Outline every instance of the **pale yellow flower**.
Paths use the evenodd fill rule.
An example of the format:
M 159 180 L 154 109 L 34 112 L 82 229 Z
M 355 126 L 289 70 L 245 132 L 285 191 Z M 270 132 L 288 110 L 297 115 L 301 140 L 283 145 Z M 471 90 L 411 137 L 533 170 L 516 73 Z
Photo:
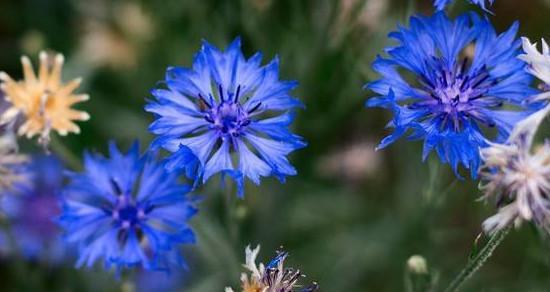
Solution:
M 19 135 L 29 138 L 39 135 L 39 142 L 45 144 L 49 142 L 49 135 L 52 129 L 63 136 L 69 133 L 80 134 L 80 129 L 74 121 L 85 121 L 89 119 L 89 115 L 85 112 L 70 108 L 75 104 L 89 99 L 88 94 L 75 94 L 74 91 L 80 86 L 81 78 L 74 79 L 64 84 L 61 78 L 61 73 L 64 60 L 63 55 L 48 56 L 45 52 L 41 52 L 39 56 L 40 64 L 37 76 L 28 57 L 24 56 L 20 59 L 23 66 L 24 80 L 14 81 L 6 72 L 0 72 L 0 88 L 4 91 L 7 101 L 11 102 L 11 107 L 0 117 L 0 123 L 5 124 L 10 122 L 19 116 L 23 116 L 23 122 L 17 131 Z

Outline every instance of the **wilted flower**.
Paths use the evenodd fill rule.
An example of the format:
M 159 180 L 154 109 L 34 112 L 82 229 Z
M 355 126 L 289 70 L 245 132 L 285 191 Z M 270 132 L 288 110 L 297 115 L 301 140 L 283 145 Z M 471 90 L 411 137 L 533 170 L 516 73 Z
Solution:
M 266 266 L 261 263 L 256 266 L 256 258 L 260 249 L 259 245 L 253 250 L 248 246 L 245 251 L 246 255 L 246 262 L 244 266 L 250 273 L 250 275 L 243 273 L 241 276 L 241 292 L 291 292 L 293 291 L 308 292 L 318 291 L 318 285 L 314 283 L 306 287 L 301 287 L 296 283 L 304 276 L 299 270 L 295 270 L 291 268 L 284 268 L 284 262 L 289 253 L 281 251 L 277 252 L 277 256 Z M 225 292 L 233 292 L 232 288 L 226 288 Z
M 537 49 L 537 43 L 531 44 L 528 38 L 522 38 L 523 44 L 523 49 L 525 53 L 519 56 L 519 58 L 529 64 L 528 68 L 528 72 L 535 76 L 545 83 L 540 87 L 544 92 L 536 96 L 535 96 L 534 100 L 550 99 L 550 49 L 548 45 L 544 39 L 541 40 L 542 46 L 542 54 Z
M 39 135 L 39 143 L 48 144 L 50 131 L 54 130 L 61 135 L 80 132 L 79 128 L 73 121 L 84 121 L 89 119 L 89 115 L 84 112 L 72 109 L 72 105 L 89 99 L 87 94 L 73 94 L 74 90 L 80 85 L 81 79 L 77 78 L 65 84 L 62 83 L 61 74 L 64 57 L 58 53 L 54 58 L 50 58 L 44 51 L 39 54 L 40 65 L 37 77 L 28 57 L 23 56 L 21 60 L 23 67 L 24 79 L 20 81 L 14 81 L 6 72 L 0 72 L 1 88 L 4 92 L 7 100 L 11 103 L 11 108 L 4 112 L 0 119 L 0 123 L 5 124 L 11 122 L 20 115 L 23 117 L 24 121 L 17 131 L 19 135 L 24 135 L 29 138 Z
M 0 193 L 12 192 L 13 193 L 18 193 L 31 182 L 31 179 L 28 164 L 30 158 L 25 155 L 18 153 L 18 149 L 16 137 L 9 131 L 0 136 Z
M 5 116 L 5 113 L 10 110 L 12 106 L 10 102 L 6 100 L 5 94 L 0 89 L 0 135 L 6 137 L 10 136 L 10 139 L 14 138 L 13 139 L 14 146 L 17 146 L 16 136 L 15 134 L 16 128 L 20 125 L 21 121 L 18 117 L 14 117 L 6 119 L 6 122 L 2 122 Z
M 485 193 L 485 198 L 494 200 L 500 212 L 486 220 L 483 224 L 483 229 L 489 234 L 508 226 L 513 222 L 532 221 L 540 227 L 550 232 L 550 182 L 550 142 L 548 141 L 532 150 L 533 139 L 540 124 L 550 111 L 550 105 L 517 124 L 506 144 L 494 144 L 482 150 L 481 154 L 484 162 L 481 173 L 481 178 L 486 183 L 480 186 Z
M 515 124 L 533 112 L 523 103 L 525 97 L 533 94 L 537 91 L 530 87 L 532 77 L 524 70 L 525 64 L 518 59 L 520 41 L 515 38 L 518 27 L 517 22 L 505 33 L 498 35 L 488 20 L 473 13 L 460 16 L 454 21 L 450 20 L 443 11 L 429 17 L 418 16 L 410 18 L 410 29 L 402 28 L 390 34 L 400 45 L 386 49 L 389 58 L 378 57 L 373 66 L 374 70 L 383 75 L 381 79 L 368 84 L 368 88 L 381 95 L 368 100 L 367 106 L 387 108 L 393 112 L 394 118 L 388 125 L 396 130 L 382 141 L 378 148 L 386 147 L 411 130 L 410 139 L 424 139 L 423 159 L 434 149 L 443 163 L 449 163 L 456 173 L 459 163 L 470 169 L 472 177 L 476 175 L 480 162 L 478 149 L 487 146 L 489 141 L 487 128 L 494 128 L 498 134 L 495 140 L 504 141 Z M 409 82 L 411 76 L 415 77 L 417 82 Z
M 181 244 L 192 243 L 196 240 L 187 222 L 197 211 L 192 201 L 186 194 L 190 187 L 178 184 L 178 173 L 168 173 L 163 164 L 156 161 L 154 154 L 150 153 L 140 156 L 137 142 L 127 154 L 122 154 L 114 144 L 110 145 L 110 159 L 97 155 L 84 154 L 84 172 L 70 175 L 70 184 L 63 190 L 63 199 L 64 203 L 60 223 L 65 230 L 67 242 L 78 244 L 79 252 L 78 267 L 86 264 L 89 268 L 100 258 L 107 268 L 114 266 L 118 269 L 140 266 L 148 270 L 169 270 L 172 265 L 184 268 L 185 264 L 178 248 Z
M 59 215 L 60 209 L 58 197 L 63 181 L 63 166 L 59 160 L 51 156 L 35 156 L 29 165 L 29 181 L 20 186 L 20 191 L 16 193 L 8 192 L 2 196 L 0 206 L 2 212 L 9 222 L 18 250 L 27 258 L 31 260 L 42 260 L 52 262 L 60 261 L 66 253 L 66 248 L 61 239 L 61 234 L 54 220 Z
M 478 5 L 484 10 L 488 12 L 489 12 L 488 7 L 487 9 L 486 5 L 488 2 L 490 6 L 493 5 L 493 4 L 495 0 L 468 0 L 473 4 Z M 434 0 L 434 6 L 435 6 L 437 10 L 443 10 L 449 4 L 455 0 Z
M 266 66 L 260 66 L 262 56 L 259 52 L 247 60 L 242 54 L 240 38 L 236 38 L 224 52 L 205 42 L 194 60 L 192 68 L 171 67 L 167 71 L 165 83 L 168 89 L 155 89 L 152 93 L 157 100 L 146 105 L 146 110 L 155 114 L 157 119 L 150 127 L 150 131 L 159 136 L 153 144 L 154 147 L 162 147 L 173 153 L 167 165 L 170 169 L 185 168 L 188 176 L 195 176 L 205 182 L 216 173 L 227 174 L 236 181 L 239 195 L 243 194 L 244 176 L 257 184 L 261 183 L 259 178 L 274 175 L 283 182 L 286 176 L 296 175 L 296 171 L 286 158 L 289 153 L 306 145 L 302 138 L 291 133 L 288 128 L 294 118 L 293 109 L 302 105 L 288 93 L 297 86 L 297 82 L 279 81 L 279 62 L 277 58 Z

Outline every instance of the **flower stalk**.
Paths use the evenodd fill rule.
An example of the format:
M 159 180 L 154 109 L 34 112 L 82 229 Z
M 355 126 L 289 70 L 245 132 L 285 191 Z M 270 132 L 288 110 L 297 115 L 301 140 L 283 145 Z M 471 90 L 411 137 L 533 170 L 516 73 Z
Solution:
M 50 141 L 50 147 L 53 152 L 60 158 L 73 170 L 80 171 L 83 167 L 81 162 L 79 158 L 65 145 L 55 136 L 53 136 Z
M 469 261 L 465 267 L 454 279 L 451 283 L 444 291 L 447 292 L 454 292 L 459 291 L 460 287 L 476 273 L 487 261 L 493 254 L 496 249 L 503 241 L 509 233 L 511 227 L 507 227 L 494 233 L 490 238 L 488 243 L 484 247 L 474 258 Z

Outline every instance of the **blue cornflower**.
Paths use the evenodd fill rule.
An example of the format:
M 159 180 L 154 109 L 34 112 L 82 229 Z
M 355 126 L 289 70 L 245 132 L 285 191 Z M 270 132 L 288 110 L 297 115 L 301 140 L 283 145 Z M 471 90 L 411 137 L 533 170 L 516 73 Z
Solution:
M 265 66 L 261 66 L 261 54 L 257 53 L 247 60 L 242 54 L 240 38 L 236 38 L 224 52 L 204 41 L 202 47 L 194 59 L 192 68 L 171 67 L 167 71 L 165 83 L 167 89 L 154 89 L 151 94 L 157 99 L 149 103 L 144 109 L 155 114 L 157 120 L 150 125 L 150 131 L 159 136 L 153 143 L 153 148 L 161 147 L 173 153 L 169 158 L 168 169 L 185 168 L 188 176 L 194 176 L 203 183 L 216 173 L 226 174 L 233 178 L 237 184 L 239 196 L 243 195 L 244 176 L 256 183 L 260 184 L 260 177 L 274 175 L 283 182 L 286 176 L 296 175 L 296 171 L 286 158 L 289 153 L 306 145 L 302 138 L 290 132 L 288 128 L 294 118 L 293 109 L 302 106 L 301 102 L 290 95 L 290 91 L 297 86 L 297 81 L 279 81 L 279 62 L 278 57 Z
M 429 17 L 418 16 L 410 18 L 410 28 L 401 28 L 389 35 L 400 44 L 386 49 L 387 58 L 378 57 L 373 64 L 374 70 L 381 74 L 382 78 L 370 83 L 366 87 L 381 95 L 367 100 L 367 106 L 387 108 L 393 112 L 394 117 L 389 126 L 395 128 L 394 132 L 382 140 L 378 148 L 383 148 L 394 142 L 408 131 L 412 129 L 411 139 L 424 139 L 423 159 L 434 149 L 444 163 L 449 163 L 456 172 L 459 163 L 470 169 L 472 177 L 476 177 L 480 162 L 479 148 L 487 146 L 492 132 L 497 132 L 494 140 L 503 141 L 509 134 L 514 124 L 526 117 L 532 110 L 524 107 L 523 101 L 537 91 L 530 87 L 532 79 L 525 69 L 525 64 L 517 58 L 521 41 L 515 38 L 519 25 L 515 22 L 507 32 L 497 35 L 489 20 L 480 18 L 474 13 L 462 15 L 454 21 L 450 20 L 443 11 Z
M 79 267 L 85 264 L 90 267 L 100 258 L 106 267 L 127 268 L 141 266 L 145 269 L 167 271 L 173 266 L 184 267 L 185 263 L 178 249 L 179 244 L 194 243 L 195 237 L 187 222 L 197 211 L 189 197 L 185 196 L 190 187 L 178 184 L 178 173 L 168 173 L 163 164 L 156 161 L 155 155 L 149 152 L 141 157 L 137 142 L 127 154 L 122 154 L 114 144 L 110 144 L 110 159 L 97 155 L 84 154 L 84 172 L 69 174 L 70 182 L 63 192 L 63 212 L 59 219 L 61 226 L 65 229 L 67 242 L 77 244 L 79 249 L 79 258 L 77 263 Z
M 495 0 L 469 0 L 471 3 L 479 6 L 484 10 L 488 12 L 490 12 L 486 6 L 488 1 L 490 7 L 491 6 L 492 6 Z M 443 10 L 449 4 L 455 0 L 434 0 L 434 6 L 435 6 L 437 10 Z
M 35 156 L 28 165 L 29 173 L 29 181 L 21 184 L 17 191 L 3 194 L 0 204 L 1 211 L 7 218 L 10 224 L 16 246 L 24 257 L 31 260 L 40 260 L 52 262 L 60 262 L 66 253 L 66 249 L 60 237 L 61 233 L 54 220 L 60 214 L 59 195 L 63 182 L 63 165 L 58 159 L 52 156 Z M 3 248 L 10 251 L 9 242 L 5 241 Z

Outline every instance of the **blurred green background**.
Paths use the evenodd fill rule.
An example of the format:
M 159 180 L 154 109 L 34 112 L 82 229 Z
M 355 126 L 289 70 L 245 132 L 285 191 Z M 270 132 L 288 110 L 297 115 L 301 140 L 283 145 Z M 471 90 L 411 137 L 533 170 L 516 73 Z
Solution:
M 372 61 L 389 43 L 386 34 L 414 13 L 432 14 L 431 0 L 309 0 L 177 0 L 151 1 L 1 0 L 0 5 L 0 69 L 16 77 L 21 76 L 20 55 L 27 54 L 36 62 L 39 50 L 47 49 L 64 53 L 67 59 L 64 80 L 77 76 L 85 77 L 79 92 L 91 94 L 91 100 L 79 106 L 91 114 L 92 120 L 81 124 L 82 135 L 65 137 L 62 142 L 77 156 L 86 148 L 105 152 L 107 141 L 115 140 L 126 147 L 136 138 L 146 145 L 153 139 L 146 129 L 153 117 L 142 110 L 150 91 L 163 76 L 167 65 L 189 66 L 203 38 L 223 48 L 236 36 L 241 36 L 246 56 L 262 50 L 267 61 L 277 55 L 281 57 L 281 78 L 298 80 L 301 84 L 295 93 L 308 107 L 298 115 L 293 129 L 310 143 L 290 158 L 300 173 L 283 184 L 269 178 L 259 186 L 247 185 L 246 198 L 236 203 L 235 220 L 238 225 L 236 238 L 229 235 L 225 195 L 214 181 L 196 192 L 204 196 L 200 213 L 191 222 L 198 236 L 198 245 L 184 247 L 190 270 L 169 280 L 161 276 L 138 273 L 135 287 L 139 291 L 222 291 L 225 286 L 238 287 L 245 245 L 262 244 L 260 259 L 266 263 L 281 245 L 292 254 L 287 263 L 302 270 L 309 276 L 306 280 L 319 282 L 323 291 L 404 291 L 405 262 L 412 254 L 424 255 L 439 285 L 446 285 L 465 264 L 483 220 L 494 212 L 494 208 L 475 200 L 480 196 L 476 182 L 456 179 L 449 167 L 432 157 L 425 164 L 421 160 L 421 143 L 401 141 L 383 151 L 375 152 L 374 147 L 387 132 L 384 128 L 390 113 L 377 109 L 364 109 L 363 102 L 372 94 L 362 90 L 363 84 L 377 77 L 369 68 Z M 464 291 L 550 291 L 550 245 L 532 226 L 526 225 L 511 234 L 485 267 L 464 287 Z M 0 260 L 0 291 L 129 291 L 131 287 L 98 267 L 92 270 L 73 270 L 71 260 L 65 265 L 26 262 L 8 254 Z M 521 22 L 521 34 L 536 39 L 550 36 L 550 0 L 497 0 L 491 18 L 500 32 L 518 18 Z M 448 13 L 456 15 L 469 9 L 480 10 L 463 0 L 458 0 Z

